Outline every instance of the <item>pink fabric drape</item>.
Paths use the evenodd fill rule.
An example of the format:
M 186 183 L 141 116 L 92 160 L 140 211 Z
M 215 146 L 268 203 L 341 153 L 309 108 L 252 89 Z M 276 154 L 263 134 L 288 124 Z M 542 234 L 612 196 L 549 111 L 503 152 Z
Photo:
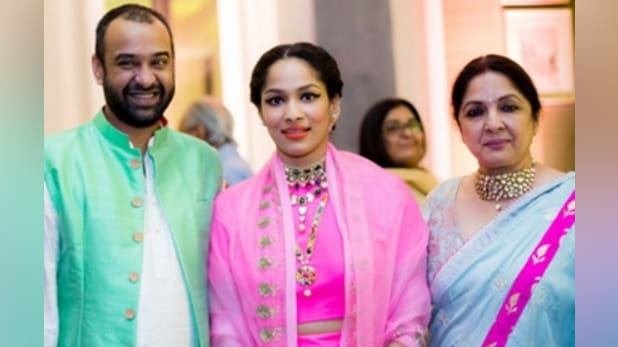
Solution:
M 345 262 L 345 315 L 340 346 L 381 346 L 395 340 L 406 346 L 421 346 L 429 318 L 429 294 L 426 281 L 426 260 L 427 230 L 415 201 L 404 183 L 398 178 L 357 155 L 336 150 L 331 144 L 328 149 L 326 164 L 330 196 L 342 237 Z M 296 283 L 294 277 L 296 266 L 294 255 L 295 238 L 290 204 L 282 163 L 275 154 L 262 170 L 252 178 L 220 193 L 216 201 L 211 236 L 208 270 L 210 294 L 211 338 L 213 346 L 296 346 Z

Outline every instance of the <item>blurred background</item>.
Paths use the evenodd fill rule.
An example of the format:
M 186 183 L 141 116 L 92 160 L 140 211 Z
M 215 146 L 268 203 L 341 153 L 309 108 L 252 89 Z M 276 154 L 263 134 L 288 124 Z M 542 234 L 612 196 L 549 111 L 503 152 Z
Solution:
M 338 61 L 344 80 L 342 112 L 332 139 L 338 148 L 357 152 L 360 123 L 366 109 L 378 99 L 395 96 L 409 99 L 419 111 L 427 132 L 427 152 L 423 164 L 440 179 L 469 173 L 477 168 L 475 160 L 462 143 L 449 106 L 450 87 L 457 73 L 469 60 L 483 54 L 494 53 L 506 55 L 522 64 L 533 78 L 541 94 L 543 105 L 540 128 L 533 145 L 533 155 L 536 160 L 566 171 L 574 169 L 574 133 L 573 32 L 574 0 L 337 0 L 148 0 L 138 1 L 94 0 L 82 1 L 59 0 L 44 2 L 44 89 L 45 133 L 50 134 L 71 128 L 91 119 L 104 102 L 102 89 L 95 83 L 90 66 L 90 58 L 94 51 L 94 34 L 96 23 L 107 9 L 124 3 L 133 2 L 155 8 L 166 15 L 172 28 L 176 47 L 176 94 L 166 113 L 172 127 L 176 127 L 187 107 L 202 95 L 212 95 L 221 99 L 234 116 L 234 134 L 240 152 L 254 170 L 259 169 L 275 149 L 249 98 L 249 78 L 253 66 L 261 54 L 276 44 L 303 41 L 313 42 L 326 48 Z

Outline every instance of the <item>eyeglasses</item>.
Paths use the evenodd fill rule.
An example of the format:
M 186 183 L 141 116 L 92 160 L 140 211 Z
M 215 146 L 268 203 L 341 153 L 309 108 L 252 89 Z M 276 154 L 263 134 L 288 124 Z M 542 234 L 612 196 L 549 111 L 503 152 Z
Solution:
M 410 119 L 407 123 L 393 122 L 388 122 L 384 125 L 383 130 L 386 135 L 392 135 L 399 134 L 405 129 L 409 129 L 412 131 L 418 131 L 422 132 L 423 130 L 421 123 L 415 119 Z

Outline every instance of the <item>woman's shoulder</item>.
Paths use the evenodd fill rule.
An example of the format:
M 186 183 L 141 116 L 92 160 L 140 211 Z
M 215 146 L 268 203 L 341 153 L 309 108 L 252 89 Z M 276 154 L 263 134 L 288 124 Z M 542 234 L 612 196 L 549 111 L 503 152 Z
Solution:
M 396 172 L 390 170 L 390 169 L 379 166 L 371 161 L 367 160 L 364 166 L 364 169 L 359 171 L 363 177 L 369 179 L 368 185 L 381 192 L 392 192 L 396 193 L 402 190 L 408 192 L 410 188 L 407 180 Z
M 544 191 L 553 191 L 557 192 L 562 190 L 569 191 L 575 189 L 575 172 L 573 171 L 566 172 L 560 171 L 548 166 L 540 164 L 537 164 L 535 184 L 537 190 Z
M 449 178 L 440 183 L 431 191 L 427 197 L 428 200 L 450 198 L 454 198 L 455 195 L 465 176 L 460 176 L 456 177 Z
M 458 191 L 465 176 L 459 176 L 457 177 L 449 178 L 437 185 L 425 198 L 421 206 L 422 211 L 425 218 L 429 218 L 429 216 L 433 210 L 443 210 L 453 204 Z
M 378 170 L 383 169 L 372 161 L 358 154 L 351 152 L 343 150 L 336 150 L 337 155 L 337 159 L 343 167 L 357 168 L 363 170 Z
M 537 176 L 541 182 L 541 183 L 545 183 L 561 179 L 570 180 L 568 179 L 574 178 L 575 172 L 573 171 L 566 172 L 559 170 L 547 165 L 541 164 L 535 164 L 536 172 Z
M 351 174 L 356 175 L 361 178 L 376 181 L 376 183 L 385 181 L 400 180 L 398 176 L 377 165 L 372 161 L 357 154 L 345 151 L 338 151 L 338 160 L 340 164 L 340 168 L 343 172 L 343 176 Z

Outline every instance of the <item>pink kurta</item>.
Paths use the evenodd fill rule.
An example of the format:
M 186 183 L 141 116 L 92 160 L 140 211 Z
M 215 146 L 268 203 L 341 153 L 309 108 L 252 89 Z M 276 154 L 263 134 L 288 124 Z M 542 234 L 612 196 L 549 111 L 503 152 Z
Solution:
M 382 346 L 391 341 L 397 341 L 405 346 L 421 346 L 429 318 L 429 295 L 426 280 L 426 262 L 427 228 L 409 190 L 401 180 L 370 162 L 354 154 L 338 151 L 331 144 L 326 159 L 328 190 L 342 240 L 343 249 L 328 249 L 343 254 L 345 265 L 345 312 L 340 346 Z M 297 346 L 296 265 L 294 251 L 296 242 L 292 213 L 283 165 L 275 154 L 261 171 L 253 177 L 220 193 L 216 200 L 211 234 L 208 270 L 210 295 L 211 341 L 214 346 Z M 328 246 L 321 245 L 321 252 L 316 249 L 315 258 Z

